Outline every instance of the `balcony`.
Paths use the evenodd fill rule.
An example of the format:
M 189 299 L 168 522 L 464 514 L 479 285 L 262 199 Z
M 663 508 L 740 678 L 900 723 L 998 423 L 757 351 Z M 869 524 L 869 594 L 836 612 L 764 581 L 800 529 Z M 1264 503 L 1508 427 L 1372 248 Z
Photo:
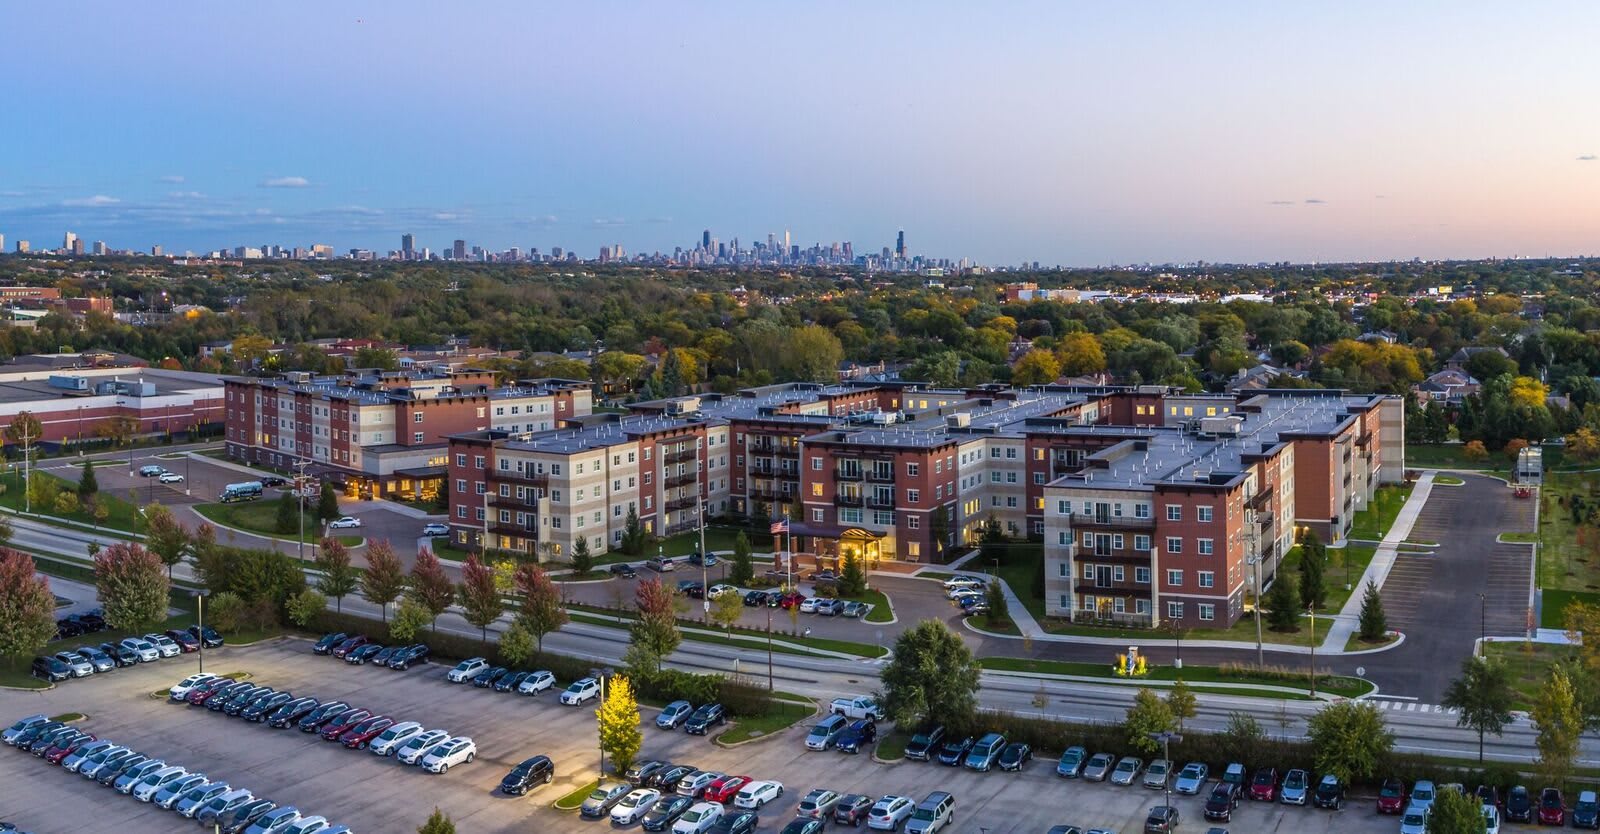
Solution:
M 885 496 L 878 496 L 874 495 L 867 499 L 867 506 L 877 509 L 889 509 L 891 510 L 895 508 L 895 501 L 893 495 Z
M 1077 471 L 1082 468 L 1080 464 L 1074 464 L 1063 458 L 1052 458 L 1050 462 L 1051 474 L 1056 475 L 1065 474 Z
M 753 486 L 747 492 L 747 498 L 769 502 L 776 501 L 789 501 L 793 499 L 795 493 L 789 492 L 784 492 L 772 487 Z
M 1152 627 L 1152 615 L 1129 612 L 1120 613 L 1112 611 L 1073 610 L 1071 619 L 1074 624 L 1133 629 L 1148 629 Z
M 696 496 L 691 495 L 677 498 L 670 499 L 663 504 L 664 509 L 669 512 L 693 508 L 698 500 Z
M 750 454 L 763 455 L 797 456 L 799 451 L 798 442 L 782 442 L 769 438 L 755 438 L 749 445 Z
M 1075 514 L 1069 517 L 1069 526 L 1074 529 L 1085 528 L 1130 529 L 1153 529 L 1155 523 L 1153 518 L 1142 519 L 1131 516 L 1120 516 L 1093 514 Z
M 664 475 L 662 479 L 662 484 L 663 488 L 671 488 L 697 482 L 698 473 L 693 471 L 682 473 Z
M 537 510 L 537 503 L 540 499 L 534 496 L 530 496 L 526 498 L 518 498 L 514 496 L 505 496 L 491 495 L 488 502 L 490 507 L 525 512 Z
M 894 480 L 894 473 L 892 468 L 884 470 L 870 469 L 866 471 L 866 480 L 879 483 L 892 483 Z
M 489 476 L 491 482 L 502 482 L 547 487 L 549 480 L 549 475 L 544 473 L 537 473 L 521 472 L 513 470 L 494 470 Z
M 488 529 L 491 534 L 510 536 L 526 539 L 536 539 L 538 535 L 538 527 L 533 525 L 518 525 L 512 522 L 490 521 Z
M 835 469 L 835 476 L 837 480 L 859 481 L 863 479 L 864 473 L 858 468 L 853 470 L 840 467 Z
M 752 459 L 748 468 L 749 472 L 756 475 L 775 476 L 779 469 L 771 459 L 762 459 Z
M 861 494 L 837 493 L 834 497 L 833 501 L 836 506 L 853 507 L 859 507 L 863 506 L 864 498 Z
M 686 521 L 681 521 L 667 525 L 664 529 L 664 535 L 668 537 L 682 533 L 698 530 L 699 525 L 695 520 L 691 519 Z
M 670 464 L 690 461 L 696 459 L 696 449 L 691 447 L 680 451 L 664 453 L 661 457 L 662 462 Z
M 1272 496 L 1272 490 L 1268 489 L 1262 489 L 1249 498 L 1245 504 L 1245 509 L 1260 510 L 1267 506 Z

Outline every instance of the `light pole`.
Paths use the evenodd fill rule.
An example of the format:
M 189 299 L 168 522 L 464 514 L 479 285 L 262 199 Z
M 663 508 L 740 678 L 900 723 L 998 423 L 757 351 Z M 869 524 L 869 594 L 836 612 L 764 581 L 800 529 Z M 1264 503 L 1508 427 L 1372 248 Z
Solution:
M 769 603 L 764 603 L 767 610 L 767 636 L 768 658 L 769 691 L 775 691 L 774 674 L 773 653 L 772 630 L 772 605 Z
M 1315 676 L 1316 672 L 1315 665 L 1316 638 L 1315 633 L 1315 604 L 1313 603 L 1308 609 L 1310 615 L 1311 631 L 1310 654 L 1311 661 L 1310 668 L 1310 696 L 1314 700 L 1316 695 L 1315 686 Z
M 606 698 L 605 692 L 607 677 L 614 671 L 608 667 L 590 669 L 590 675 L 596 678 L 600 687 L 600 700 L 603 709 Z M 599 746 L 600 761 L 599 766 L 599 778 L 604 781 L 605 771 L 605 749 L 602 741 Z
M 1481 658 L 1486 658 L 1486 612 L 1487 598 L 1486 594 L 1480 592 L 1478 595 L 1480 599 L 1480 636 L 1478 653 Z
M 1164 780 L 1164 800 L 1166 807 L 1171 808 L 1171 784 L 1170 773 L 1172 763 L 1170 753 L 1170 743 L 1176 741 L 1182 743 L 1183 735 L 1168 730 L 1149 734 L 1149 738 L 1161 742 L 1163 749 L 1163 756 L 1167 764 L 1168 770 Z
M 198 589 L 191 592 L 197 601 L 197 621 L 199 634 L 197 635 L 199 646 L 197 656 L 199 667 L 198 671 L 203 673 L 203 656 L 205 645 L 205 633 L 203 615 L 204 599 L 210 592 L 205 589 Z
M 701 488 L 701 462 L 699 448 L 699 439 L 695 437 L 695 480 L 694 484 L 699 537 L 700 564 L 702 568 L 702 592 L 709 591 L 707 563 L 708 553 L 706 549 L 705 532 L 705 501 Z M 708 593 L 703 595 L 703 609 L 708 620 L 710 605 L 710 598 Z
M 1260 577 L 1260 559 L 1253 555 L 1248 558 L 1248 563 L 1252 569 L 1252 585 L 1254 596 L 1254 616 L 1257 635 L 1258 663 L 1258 668 L 1264 668 L 1264 651 L 1261 618 L 1261 607 L 1262 595 Z
M 302 495 L 303 489 L 304 472 L 310 461 L 301 457 L 294 465 L 298 472 L 294 482 L 293 494 L 298 506 L 298 526 L 299 532 L 297 544 L 298 549 L 297 557 L 300 561 L 304 562 L 304 511 L 305 507 Z

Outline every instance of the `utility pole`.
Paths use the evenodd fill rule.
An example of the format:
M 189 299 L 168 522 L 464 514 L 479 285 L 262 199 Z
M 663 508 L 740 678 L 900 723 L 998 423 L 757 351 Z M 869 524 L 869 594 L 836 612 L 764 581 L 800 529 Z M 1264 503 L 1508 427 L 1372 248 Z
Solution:
M 304 562 L 304 511 L 305 503 L 303 498 L 305 470 L 310 463 L 309 459 L 301 458 L 294 465 L 298 472 L 294 482 L 293 491 L 299 512 L 299 529 L 297 558 Z
M 1480 592 L 1478 595 L 1480 599 L 1480 636 L 1478 652 L 1480 658 L 1486 658 L 1487 654 L 1486 647 L 1486 611 L 1487 597 L 1485 593 Z
M 32 441 L 38 438 L 34 435 L 25 433 L 19 435 L 18 439 L 22 441 L 24 457 L 24 475 L 25 511 L 31 513 L 31 459 Z
M 1314 701 L 1316 695 L 1315 684 L 1315 677 L 1316 673 L 1315 664 L 1316 638 L 1315 625 L 1315 606 L 1313 603 L 1309 608 L 1311 627 L 1311 633 L 1310 656 L 1311 660 L 1310 671 L 1310 695 Z
M 1163 746 L 1163 756 L 1168 766 L 1168 773 L 1163 784 L 1166 807 L 1171 808 L 1171 781 L 1170 774 L 1172 763 L 1170 753 L 1170 743 L 1174 741 L 1182 742 L 1183 736 L 1170 730 L 1149 734 L 1150 738 L 1161 742 Z
M 205 589 L 197 589 L 191 592 L 196 599 L 198 608 L 197 619 L 199 633 L 197 637 L 199 644 L 197 656 L 199 667 L 198 671 L 203 673 L 203 656 L 205 645 L 205 634 L 203 614 L 204 608 L 204 599 L 210 592 Z
M 699 438 L 695 437 L 693 441 L 695 448 L 695 480 L 694 484 L 696 513 L 699 527 L 699 541 L 700 563 L 702 570 L 703 610 L 708 620 L 710 604 L 708 578 L 707 562 L 709 555 L 706 549 L 705 532 L 705 500 L 701 489 L 702 475 Z
M 1264 652 L 1261 615 L 1262 592 L 1260 574 L 1259 532 L 1257 528 L 1255 512 L 1247 510 L 1245 514 L 1246 533 L 1248 550 L 1247 561 L 1252 570 L 1252 584 L 1254 596 L 1254 615 L 1257 639 L 1258 659 L 1258 668 L 1264 668 Z
M 768 603 L 764 605 L 767 609 L 767 632 L 768 662 L 769 692 L 775 690 L 774 677 L 773 651 L 772 632 L 772 605 Z

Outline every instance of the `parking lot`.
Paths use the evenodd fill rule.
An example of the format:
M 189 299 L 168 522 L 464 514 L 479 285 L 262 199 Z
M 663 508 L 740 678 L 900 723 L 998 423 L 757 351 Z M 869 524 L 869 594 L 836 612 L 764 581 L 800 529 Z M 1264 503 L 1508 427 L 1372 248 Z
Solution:
M 247 671 L 254 680 L 303 695 L 346 700 L 393 716 L 475 737 L 480 752 L 475 762 L 436 776 L 293 730 L 275 730 L 149 696 L 194 670 L 193 655 L 69 682 L 46 692 L 0 691 L 0 717 L 7 723 L 26 714 L 83 712 L 82 729 L 267 797 L 369 833 L 414 831 L 436 804 L 450 814 L 463 832 L 594 831 L 611 826 L 553 810 L 549 803 L 595 777 L 598 756 L 592 708 L 562 708 L 551 694 L 525 697 L 447 684 L 440 664 L 399 672 L 313 656 L 308 641 L 288 639 L 257 646 L 207 652 L 207 668 L 217 672 Z M 1157 791 L 1059 780 L 1048 761 L 1036 761 L 1021 773 L 980 773 L 920 763 L 874 764 L 867 757 L 803 750 L 805 722 L 780 736 L 726 750 L 701 737 L 646 728 L 642 755 L 785 783 L 784 797 L 762 809 L 762 831 L 778 831 L 810 787 L 877 795 L 948 790 L 956 796 L 954 831 L 1043 832 L 1059 822 L 1138 832 L 1147 808 L 1160 802 Z M 6 747 L 0 753 L 0 806 L 8 820 L 38 832 L 172 832 L 178 824 L 171 813 L 115 793 Z M 1376 815 L 1359 799 L 1340 813 L 1246 803 L 1229 826 L 1233 832 L 1390 832 L 1395 819 Z M 550 755 L 558 767 L 555 783 L 520 798 L 501 797 L 494 789 L 511 765 L 534 754 Z M 1201 829 L 1200 798 L 1177 798 L 1186 829 Z

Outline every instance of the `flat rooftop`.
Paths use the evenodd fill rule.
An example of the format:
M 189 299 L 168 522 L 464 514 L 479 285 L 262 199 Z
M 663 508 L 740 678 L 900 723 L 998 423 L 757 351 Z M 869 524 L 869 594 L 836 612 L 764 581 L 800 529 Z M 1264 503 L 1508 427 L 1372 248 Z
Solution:
M 127 394 L 97 394 L 95 389 L 101 384 L 117 380 L 129 383 L 144 383 L 154 386 L 154 391 L 148 396 L 166 396 L 190 393 L 203 389 L 216 389 L 218 396 L 224 379 L 221 375 L 152 368 L 100 368 L 94 369 L 32 370 L 25 373 L 0 373 L 0 404 L 14 405 L 53 400 L 73 401 L 99 396 L 132 396 Z M 89 391 L 76 391 L 51 385 L 49 381 L 51 376 L 84 378 L 88 381 Z

